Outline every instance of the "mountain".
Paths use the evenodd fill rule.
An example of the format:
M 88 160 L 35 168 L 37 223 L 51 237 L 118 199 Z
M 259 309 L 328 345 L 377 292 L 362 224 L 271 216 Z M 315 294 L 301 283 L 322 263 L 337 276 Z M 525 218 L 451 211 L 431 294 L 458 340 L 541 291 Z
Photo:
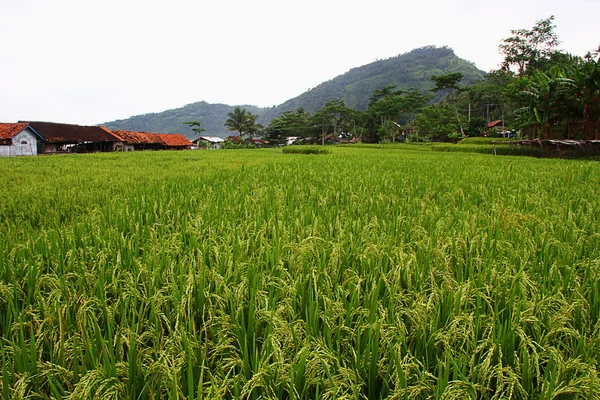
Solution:
M 393 57 L 375 62 L 355 68 L 326 82 L 320 84 L 314 88 L 276 107 L 264 108 L 253 106 L 243 106 L 249 111 L 260 116 L 257 122 L 267 125 L 271 120 L 285 111 L 294 111 L 300 106 L 313 114 L 329 101 L 339 98 L 343 99 L 348 107 L 361 110 L 365 109 L 374 90 L 390 85 L 406 90 L 412 88 L 425 92 L 434 87 L 431 76 L 460 71 L 464 75 L 461 84 L 466 86 L 484 77 L 486 72 L 480 70 L 472 63 L 456 56 L 451 48 L 443 47 L 427 46 Z M 212 104 L 202 101 L 164 112 L 140 115 L 103 124 L 108 128 L 156 132 L 182 133 L 192 140 L 198 135 L 182 122 L 191 121 L 201 121 L 206 131 L 202 134 L 225 137 L 230 134 L 223 125 L 229 113 L 235 107 L 223 104 Z
M 189 139 L 195 139 L 198 135 L 188 125 L 184 125 L 183 122 L 194 121 L 200 121 L 205 130 L 201 135 L 226 137 L 231 134 L 224 126 L 228 113 L 233 111 L 234 106 L 222 104 L 212 104 L 202 101 L 186 105 L 180 108 L 165 111 L 158 113 L 152 113 L 134 116 L 127 119 L 118 120 L 101 124 L 110 129 L 118 129 L 138 131 L 172 133 L 180 133 L 184 135 Z M 241 106 L 254 114 L 261 115 L 265 109 L 254 106 L 245 105 Z
M 485 76 L 485 72 L 480 70 L 472 63 L 457 57 L 452 49 L 445 47 L 429 46 L 413 50 L 407 53 L 383 60 L 378 60 L 374 62 L 351 70 L 333 79 L 323 83 L 295 98 L 291 99 L 276 107 L 267 109 L 258 121 L 264 124 L 285 111 L 294 111 L 300 106 L 313 114 L 329 101 L 339 98 L 343 99 L 348 107 L 360 110 L 365 110 L 373 91 L 389 85 L 395 85 L 399 89 L 406 90 L 412 88 L 425 92 L 435 86 L 431 80 L 431 76 L 445 74 L 452 72 L 460 72 L 464 75 L 461 83 L 466 86 L 477 80 L 481 79 Z

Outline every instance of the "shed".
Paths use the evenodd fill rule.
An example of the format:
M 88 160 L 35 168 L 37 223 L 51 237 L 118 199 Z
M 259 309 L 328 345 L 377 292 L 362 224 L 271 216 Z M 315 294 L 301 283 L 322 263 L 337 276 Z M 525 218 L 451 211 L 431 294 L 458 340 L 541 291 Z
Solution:
M 487 127 L 490 129 L 493 128 L 500 129 L 504 129 L 504 121 L 502 120 L 497 120 L 489 122 Z
M 216 136 L 201 136 L 191 142 L 198 147 L 202 147 L 203 144 L 206 148 L 213 148 L 217 149 L 221 148 L 221 144 L 225 140 L 221 138 Z
M 121 130 L 120 130 L 115 130 L 113 134 L 121 139 L 124 144 L 125 151 L 144 150 L 182 149 L 191 149 L 193 144 L 181 134 L 173 134 L 146 132 Z
M 109 130 L 100 126 L 85 126 L 70 124 L 47 122 L 36 122 L 32 121 L 27 123 L 45 139 L 40 152 L 47 153 L 65 153 L 108 152 L 113 151 L 116 145 L 122 141 Z
M 45 139 L 28 124 L 20 122 L 22 123 L 0 123 L 0 157 L 21 156 L 33 156 L 38 154 L 38 141 Z

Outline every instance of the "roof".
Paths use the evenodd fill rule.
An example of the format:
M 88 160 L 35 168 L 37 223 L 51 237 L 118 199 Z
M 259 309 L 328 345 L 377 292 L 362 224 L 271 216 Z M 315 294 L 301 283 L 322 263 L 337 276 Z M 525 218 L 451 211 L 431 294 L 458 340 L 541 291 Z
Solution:
M 488 128 L 492 128 L 503 124 L 503 121 L 501 120 L 495 120 L 497 121 L 493 121 L 488 124 Z
M 164 145 L 171 147 L 185 147 L 194 145 L 186 138 L 180 134 L 157 134 L 160 138 Z
M 20 122 L 18 123 L 0 123 L 0 143 L 4 143 L 8 141 L 28 127 L 29 127 L 29 124 L 24 122 Z M 29 128 L 37 135 L 43 139 L 33 128 Z
M 158 134 L 149 132 L 144 132 L 121 130 L 117 130 L 112 132 L 124 142 L 128 144 L 164 144 Z
M 213 143 L 217 143 L 224 142 L 224 139 L 221 138 L 216 136 L 201 136 L 194 140 L 193 142 L 203 141 L 207 141 Z
M 70 143 L 89 142 L 117 142 L 121 140 L 106 128 L 98 126 L 84 126 L 69 124 L 46 122 L 37 122 L 33 121 L 28 123 L 35 131 L 45 138 L 45 141 L 50 143 L 65 142 Z
M 124 142 L 128 144 L 157 144 L 169 147 L 185 147 L 192 146 L 192 143 L 181 134 L 169 134 L 163 133 L 143 132 L 137 131 L 117 130 L 112 133 Z
M 26 128 L 29 125 L 26 123 L 0 123 L 0 140 L 11 139 L 16 135 Z

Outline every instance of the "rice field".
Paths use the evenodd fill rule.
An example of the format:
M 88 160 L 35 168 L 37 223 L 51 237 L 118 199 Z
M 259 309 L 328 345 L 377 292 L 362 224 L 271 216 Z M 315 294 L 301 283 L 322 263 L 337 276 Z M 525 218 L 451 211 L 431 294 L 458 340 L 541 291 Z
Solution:
M 127 153 L 0 159 L 0 391 L 6 399 L 600 399 L 600 206 L 600 166 L 597 162 L 389 149 L 334 147 L 326 154 L 285 154 L 279 149 Z

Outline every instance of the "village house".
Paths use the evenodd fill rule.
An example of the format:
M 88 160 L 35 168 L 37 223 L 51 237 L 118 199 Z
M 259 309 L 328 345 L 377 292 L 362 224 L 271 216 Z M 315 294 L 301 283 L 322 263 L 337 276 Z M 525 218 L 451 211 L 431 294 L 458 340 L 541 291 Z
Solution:
M 41 144 L 39 153 L 55 154 L 58 153 L 77 153 L 100 152 L 109 152 L 114 150 L 122 141 L 109 130 L 103 127 L 97 126 L 84 126 L 69 124 L 46 122 L 33 122 L 27 122 L 44 140 Z
M 153 150 L 159 150 L 164 147 L 163 143 L 158 134 L 154 133 L 122 130 L 116 130 L 112 133 L 122 140 L 123 146 L 121 150 L 128 151 Z
M 26 123 L 0 123 L 0 157 L 21 156 L 33 156 L 38 154 L 38 142 L 44 139 L 38 132 Z
M 201 136 L 191 142 L 198 148 L 215 149 L 221 149 L 221 144 L 225 140 L 216 136 Z
M 172 134 L 160 133 L 158 135 L 163 143 L 164 149 L 169 150 L 180 150 L 191 149 L 193 145 L 187 138 L 180 134 Z
M 121 140 L 124 147 L 124 151 L 155 150 L 167 150 L 190 149 L 193 144 L 181 134 L 170 134 L 146 132 L 120 130 L 116 130 L 112 133 Z

